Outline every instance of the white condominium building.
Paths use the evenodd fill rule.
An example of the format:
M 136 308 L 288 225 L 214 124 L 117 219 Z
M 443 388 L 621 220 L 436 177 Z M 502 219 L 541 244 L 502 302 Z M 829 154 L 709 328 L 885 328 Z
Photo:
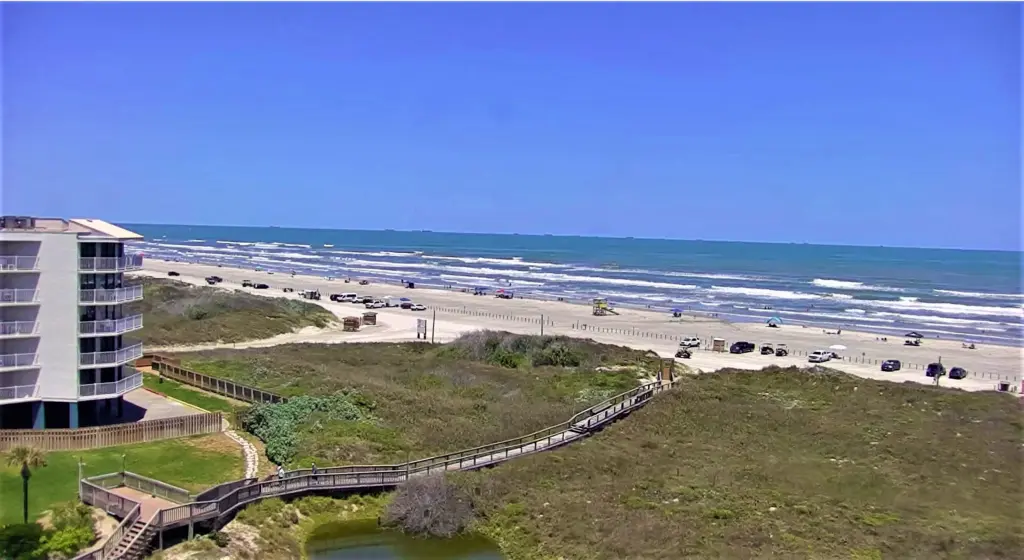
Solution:
M 142 355 L 142 344 L 125 336 L 142 328 L 142 315 L 128 313 L 126 305 L 142 299 L 142 286 L 125 284 L 124 272 L 142 268 L 142 255 L 126 253 L 124 241 L 142 239 L 140 235 L 100 220 L 43 218 L 0 216 L 0 428 L 74 428 L 95 424 L 123 414 L 123 395 L 141 385 L 142 377 L 130 364 Z

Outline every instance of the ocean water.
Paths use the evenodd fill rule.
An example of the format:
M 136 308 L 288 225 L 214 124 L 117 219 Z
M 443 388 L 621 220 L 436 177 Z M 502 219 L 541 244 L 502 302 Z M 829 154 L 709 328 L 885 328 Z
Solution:
M 431 286 L 506 288 L 528 297 L 586 300 L 602 296 L 614 305 L 710 313 L 735 321 L 760 321 L 779 316 L 785 323 L 847 328 L 897 336 L 913 329 L 927 336 L 1020 345 L 1024 315 L 1021 253 L 1012 252 L 636 239 L 384 231 L 325 230 L 286 228 L 123 224 L 147 237 L 138 247 L 148 257 L 326 276 L 412 281 Z

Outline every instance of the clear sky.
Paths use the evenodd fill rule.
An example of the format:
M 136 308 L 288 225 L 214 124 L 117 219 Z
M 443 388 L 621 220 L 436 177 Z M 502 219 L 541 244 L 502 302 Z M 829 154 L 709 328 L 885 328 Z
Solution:
M 88 217 L 133 222 L 536 233 L 854 244 L 1021 249 L 1021 7 L 1017 4 L 264 4 L 6 4 L 3 9 L 3 212 Z

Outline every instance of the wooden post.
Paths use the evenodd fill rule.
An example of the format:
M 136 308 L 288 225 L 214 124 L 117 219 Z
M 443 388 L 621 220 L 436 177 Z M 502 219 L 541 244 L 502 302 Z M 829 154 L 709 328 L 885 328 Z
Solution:
M 543 336 L 544 334 L 544 316 L 542 313 L 540 316 L 540 335 Z
M 431 342 L 433 345 L 434 341 L 434 336 L 436 325 L 436 310 L 437 309 L 433 310 L 433 314 L 431 326 Z

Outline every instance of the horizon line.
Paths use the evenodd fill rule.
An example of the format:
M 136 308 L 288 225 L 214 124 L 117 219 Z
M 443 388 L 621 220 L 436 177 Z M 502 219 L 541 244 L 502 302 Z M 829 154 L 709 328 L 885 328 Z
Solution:
M 714 243 L 744 243 L 764 245 L 807 245 L 823 247 L 837 247 L 926 250 L 1007 253 L 1024 255 L 1024 249 L 995 249 L 952 247 L 924 247 L 877 245 L 835 244 L 792 241 L 787 242 L 710 239 L 659 238 L 655 237 L 540 233 L 516 233 L 457 231 L 386 229 L 357 229 L 299 226 L 220 224 L 188 224 L 133 222 L 117 222 L 118 225 L 209 227 L 220 227 L 266 229 L 284 229 L 314 231 L 383 232 L 410 233 L 423 233 L 457 235 L 544 237 L 626 240 Z

